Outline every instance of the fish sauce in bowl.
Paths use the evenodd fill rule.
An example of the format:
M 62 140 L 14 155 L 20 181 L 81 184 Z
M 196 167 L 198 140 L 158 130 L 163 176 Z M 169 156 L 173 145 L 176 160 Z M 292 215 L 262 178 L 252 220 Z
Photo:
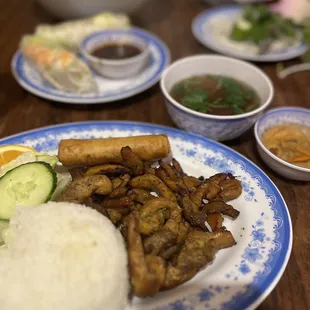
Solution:
M 235 79 L 225 76 L 208 74 L 210 75 L 200 75 L 190 77 L 182 80 L 173 86 L 170 92 L 172 98 L 184 106 L 192 110 L 203 113 L 208 114 L 225 116 L 226 115 L 238 115 L 250 112 L 260 107 L 260 98 L 254 89 L 248 85 Z
M 142 53 L 142 49 L 134 45 L 126 43 L 120 44 L 122 43 L 108 43 L 110 44 L 105 44 L 94 49 L 91 53 L 94 57 L 112 60 L 121 60 L 131 58 L 137 56 Z

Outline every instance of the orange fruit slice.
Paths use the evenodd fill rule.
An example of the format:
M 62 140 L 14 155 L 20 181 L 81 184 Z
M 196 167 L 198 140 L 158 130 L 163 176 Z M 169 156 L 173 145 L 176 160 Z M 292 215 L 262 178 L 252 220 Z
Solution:
M 3 145 L 5 146 L 0 146 L 0 166 L 6 164 L 15 159 L 20 155 L 23 153 L 28 152 L 36 152 L 36 150 L 32 148 L 20 145 Z

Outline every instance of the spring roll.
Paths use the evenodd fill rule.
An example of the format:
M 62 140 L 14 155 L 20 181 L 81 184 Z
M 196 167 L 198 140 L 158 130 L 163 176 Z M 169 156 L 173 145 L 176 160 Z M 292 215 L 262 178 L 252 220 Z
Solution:
M 57 89 L 74 93 L 88 93 L 97 91 L 96 83 L 90 70 L 75 54 L 62 48 L 56 44 L 49 42 L 49 41 L 37 36 L 27 35 L 21 41 L 20 46 L 24 56 L 30 64 L 36 68 L 44 79 Z
M 120 152 L 122 147 L 128 146 L 139 156 L 144 160 L 155 160 L 167 157 L 170 152 L 170 146 L 168 138 L 166 135 L 147 135 L 143 136 L 138 136 L 119 138 L 93 139 L 86 140 L 70 139 L 61 141 L 59 145 L 58 156 L 60 161 L 67 166 L 89 166 L 110 163 L 121 163 L 122 160 Z
M 83 39 L 88 35 L 94 32 L 107 29 L 125 29 L 130 27 L 130 21 L 127 15 L 107 12 L 104 12 L 89 18 L 63 22 L 55 25 L 51 25 L 41 24 L 36 27 L 35 34 L 51 42 L 58 44 L 67 49 L 77 52 L 80 44 Z

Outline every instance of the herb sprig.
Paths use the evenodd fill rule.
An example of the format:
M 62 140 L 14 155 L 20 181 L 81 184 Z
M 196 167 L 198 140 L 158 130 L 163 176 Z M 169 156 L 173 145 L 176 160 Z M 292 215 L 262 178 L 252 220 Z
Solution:
M 203 88 L 201 84 L 204 77 L 193 77 L 182 81 L 175 85 L 171 92 L 172 96 L 176 95 L 181 98 L 181 104 L 195 111 L 205 113 L 212 113 L 213 110 L 223 108 L 229 108 L 233 115 L 241 114 L 255 109 L 258 105 L 257 101 L 247 107 L 248 102 L 255 96 L 254 91 L 250 90 L 248 91 L 244 90 L 240 84 L 232 78 L 221 76 L 208 76 L 206 77 L 216 81 L 216 86 L 213 91 L 210 92 Z M 215 98 L 214 93 L 222 89 L 222 97 Z
M 290 19 L 286 18 L 275 12 L 270 11 L 267 5 L 261 4 L 250 4 L 244 6 L 244 8 L 241 19 L 236 21 L 231 32 L 231 39 L 237 41 L 247 41 L 256 44 L 260 49 L 260 53 L 266 53 L 269 49 L 273 41 L 284 38 L 291 40 L 297 40 L 300 33 L 296 24 Z
M 230 34 L 230 38 L 235 41 L 255 43 L 258 46 L 261 54 L 268 52 L 274 41 L 278 39 L 285 39 L 290 45 L 290 42 L 299 42 L 305 44 L 310 47 L 310 18 L 306 19 L 298 23 L 277 13 L 270 10 L 268 5 L 262 4 L 250 4 L 244 6 L 241 18 L 236 21 Z M 309 48 L 302 56 L 302 63 L 285 68 L 281 63 L 277 65 L 277 76 L 282 79 L 294 73 L 310 70 L 310 48 Z

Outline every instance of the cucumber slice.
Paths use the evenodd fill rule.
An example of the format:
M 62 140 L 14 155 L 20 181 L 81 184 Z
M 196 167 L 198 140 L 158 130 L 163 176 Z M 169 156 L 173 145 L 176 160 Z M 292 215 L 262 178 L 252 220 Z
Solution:
M 9 221 L 1 221 L 0 219 L 0 246 L 4 244 L 3 235 L 2 237 L 2 233 L 7 227 L 8 229 L 9 223 Z
M 44 162 L 33 162 L 31 163 L 23 164 L 9 171 L 3 176 L 0 179 L 0 195 L 1 199 L 0 208 L 0 219 L 8 220 L 12 215 L 16 206 L 35 206 L 48 201 L 51 197 L 55 190 L 57 185 L 57 175 L 51 166 Z

